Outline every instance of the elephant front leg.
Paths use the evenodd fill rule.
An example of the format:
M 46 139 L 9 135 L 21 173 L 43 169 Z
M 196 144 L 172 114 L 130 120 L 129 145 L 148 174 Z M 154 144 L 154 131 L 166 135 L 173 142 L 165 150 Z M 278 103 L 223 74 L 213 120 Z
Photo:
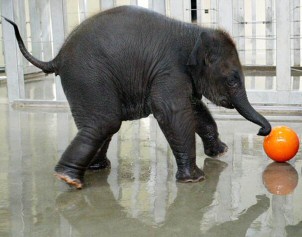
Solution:
M 204 146 L 204 150 L 205 154 L 211 157 L 218 157 L 222 155 L 227 152 L 228 148 L 226 144 L 222 142 L 219 138 L 219 135 L 216 123 L 208 109 L 204 104 L 202 101 L 196 99 L 193 103 L 194 114 L 196 126 L 196 132 L 201 138 L 203 142 Z
M 182 101 L 176 101 L 171 102 L 165 101 L 158 101 L 154 104 L 152 109 L 154 115 L 158 122 L 160 127 L 164 134 L 171 148 L 176 159 L 178 170 L 176 176 L 177 181 L 182 182 L 197 182 L 204 179 L 204 174 L 202 170 L 197 167 L 196 162 L 195 128 L 194 121 L 194 117 L 191 105 L 187 102 L 184 106 Z

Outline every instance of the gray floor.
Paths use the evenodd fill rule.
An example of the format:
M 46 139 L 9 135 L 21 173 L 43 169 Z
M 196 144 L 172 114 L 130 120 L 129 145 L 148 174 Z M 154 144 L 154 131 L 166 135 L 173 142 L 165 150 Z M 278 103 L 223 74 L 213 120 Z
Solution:
M 300 151 L 288 165 L 276 164 L 266 157 L 262 148 L 263 138 L 256 136 L 258 127 L 236 115 L 214 112 L 219 128 L 221 139 L 229 145 L 229 152 L 219 159 L 209 159 L 204 154 L 200 138 L 197 142 L 198 165 L 203 168 L 207 176 L 205 181 L 195 184 L 180 184 L 175 182 L 175 161 L 167 143 L 155 120 L 151 117 L 142 120 L 124 123 L 119 133 L 115 135 L 109 149 L 109 157 L 112 163 L 112 170 L 85 174 L 86 186 L 80 191 L 71 189 L 53 176 L 53 169 L 60 156 L 77 131 L 69 111 L 65 109 L 58 110 L 36 109 L 13 109 L 4 103 L 0 105 L 0 218 L 0 236 L 35 236 L 39 237 L 97 236 L 213 236 L 217 237 L 226 236 L 234 237 L 247 236 L 267 237 L 272 236 L 302 236 L 302 189 L 301 176 L 302 160 Z M 302 132 L 300 116 L 270 116 L 273 126 L 282 124 L 293 127 L 301 138 Z M 34 87 L 27 85 L 27 93 L 39 94 Z

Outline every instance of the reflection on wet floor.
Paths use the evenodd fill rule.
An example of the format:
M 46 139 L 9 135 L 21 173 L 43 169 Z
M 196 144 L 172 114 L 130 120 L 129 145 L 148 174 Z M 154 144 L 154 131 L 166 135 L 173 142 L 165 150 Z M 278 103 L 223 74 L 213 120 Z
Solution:
M 53 169 L 60 156 L 75 134 L 76 129 L 69 111 L 52 111 L 14 110 L 6 105 L 0 105 L 1 130 L 0 188 L 0 236 L 151 236 L 261 236 L 301 236 L 302 228 L 302 195 L 301 172 L 302 165 L 301 152 L 287 165 L 274 163 L 267 158 L 262 148 L 262 137 L 255 136 L 259 128 L 245 120 L 217 119 L 221 139 L 229 145 L 229 151 L 219 159 L 208 158 L 204 155 L 201 140 L 197 137 L 198 166 L 203 167 L 207 177 L 205 181 L 194 184 L 175 183 L 176 164 L 171 151 L 153 116 L 144 119 L 130 122 L 124 122 L 119 133 L 114 136 L 109 148 L 108 156 L 111 161 L 111 170 L 87 173 L 85 177 L 86 185 L 83 190 L 73 190 L 53 177 Z M 285 125 L 292 127 L 301 138 L 302 132 L 301 123 L 289 120 Z M 272 125 L 281 125 L 277 118 L 272 121 Z

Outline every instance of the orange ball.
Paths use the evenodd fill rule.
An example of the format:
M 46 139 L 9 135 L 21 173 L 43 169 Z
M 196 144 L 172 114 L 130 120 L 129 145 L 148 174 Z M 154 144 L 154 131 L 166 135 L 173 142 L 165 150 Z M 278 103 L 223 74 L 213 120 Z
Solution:
M 298 151 L 299 147 L 299 139 L 295 131 L 290 128 L 286 126 L 278 126 L 273 128 L 269 135 L 267 135 L 264 139 L 263 146 L 266 153 L 272 160 L 279 162 L 285 162 L 289 160 L 295 156 Z

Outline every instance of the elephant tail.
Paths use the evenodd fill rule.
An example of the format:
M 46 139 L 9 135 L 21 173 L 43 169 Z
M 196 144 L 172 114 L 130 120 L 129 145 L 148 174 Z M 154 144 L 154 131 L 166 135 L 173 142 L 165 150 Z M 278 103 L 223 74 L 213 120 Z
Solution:
M 14 22 L 4 17 L 2 17 L 14 27 L 15 35 L 17 41 L 21 52 L 26 59 L 35 66 L 39 68 L 44 72 L 48 74 L 49 73 L 54 73 L 57 75 L 58 73 L 53 60 L 48 62 L 44 62 L 37 59 L 29 53 L 25 46 L 20 34 L 18 27 Z

